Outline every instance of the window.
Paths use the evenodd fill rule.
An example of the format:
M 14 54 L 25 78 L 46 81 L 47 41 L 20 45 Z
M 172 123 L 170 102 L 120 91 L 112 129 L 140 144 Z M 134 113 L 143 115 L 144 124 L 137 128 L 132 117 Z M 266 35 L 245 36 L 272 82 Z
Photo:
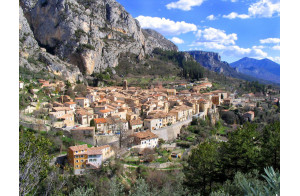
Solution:
M 83 155 L 79 156 L 82 158 L 85 156 Z
M 80 160 L 76 160 L 76 163 L 80 162 L 78 161 Z
M 84 160 L 81 160 L 81 162 L 84 162 Z
M 75 151 L 76 155 L 78 152 L 79 151 Z
M 93 159 L 89 159 L 89 162 L 93 162 Z
M 76 168 L 80 167 L 78 166 L 80 165 L 76 165 Z
M 78 158 L 78 155 L 76 155 L 75 158 Z

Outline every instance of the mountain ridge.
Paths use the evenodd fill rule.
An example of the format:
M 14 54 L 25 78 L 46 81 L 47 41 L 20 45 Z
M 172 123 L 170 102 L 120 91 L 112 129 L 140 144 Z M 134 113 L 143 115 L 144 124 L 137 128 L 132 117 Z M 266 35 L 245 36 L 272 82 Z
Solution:
M 259 59 L 257 59 L 246 57 L 243 58 L 230 64 L 231 67 L 235 68 L 238 72 L 251 76 L 261 79 L 264 79 L 272 82 L 279 83 L 280 83 L 280 64 L 277 63 L 267 58 L 258 60 Z

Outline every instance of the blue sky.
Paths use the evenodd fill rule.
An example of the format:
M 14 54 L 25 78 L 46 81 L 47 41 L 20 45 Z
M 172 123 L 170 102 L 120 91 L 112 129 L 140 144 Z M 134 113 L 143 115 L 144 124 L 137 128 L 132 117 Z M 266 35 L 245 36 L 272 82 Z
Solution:
M 166 38 L 171 40 L 178 46 L 180 51 L 197 50 L 212 51 L 220 53 L 222 60 L 226 61 L 230 63 L 245 57 L 250 57 L 259 59 L 264 58 L 268 58 L 278 63 L 280 62 L 280 7 L 279 0 L 117 0 L 134 18 L 138 19 L 143 28 L 152 28 L 163 34 Z

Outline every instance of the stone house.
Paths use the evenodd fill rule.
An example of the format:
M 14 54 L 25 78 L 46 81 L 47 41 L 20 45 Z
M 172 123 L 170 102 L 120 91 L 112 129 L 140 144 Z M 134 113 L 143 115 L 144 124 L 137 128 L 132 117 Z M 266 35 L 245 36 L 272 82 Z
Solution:
M 156 130 L 162 127 L 162 119 L 158 119 L 154 118 L 156 119 L 144 119 L 144 129 L 155 130 Z
M 139 119 L 135 120 L 131 120 L 130 123 L 130 127 L 133 131 L 137 132 L 142 130 L 143 126 L 143 121 Z
M 76 110 L 75 113 L 75 120 L 82 125 L 90 125 L 90 121 L 94 118 L 94 115 L 91 113 L 83 109 L 78 109 L 80 110 Z
M 105 118 L 96 118 L 94 119 L 96 130 L 97 132 L 101 134 L 105 134 L 106 133 L 108 128 L 107 126 L 107 122 Z
M 84 97 L 79 97 L 75 98 L 75 100 L 76 104 L 83 108 L 89 107 L 90 106 L 89 99 L 88 99 Z
M 66 107 L 68 107 L 75 112 L 76 108 L 76 103 L 74 102 L 65 102 L 64 105 Z
M 64 114 L 64 115 L 58 118 L 58 120 L 64 121 L 63 122 L 64 126 L 69 127 L 73 127 L 75 123 L 73 122 L 75 122 L 74 118 L 74 114 Z
M 158 136 L 150 131 L 148 130 L 146 131 L 144 131 L 135 133 L 132 135 L 134 139 L 133 142 L 135 146 L 132 148 L 142 148 L 140 149 L 147 148 L 155 148 L 158 144 Z

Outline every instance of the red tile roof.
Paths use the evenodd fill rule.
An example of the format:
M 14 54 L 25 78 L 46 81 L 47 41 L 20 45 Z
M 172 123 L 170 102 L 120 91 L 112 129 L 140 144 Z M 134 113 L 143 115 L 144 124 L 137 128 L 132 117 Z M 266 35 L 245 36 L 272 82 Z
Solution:
M 86 150 L 88 148 L 87 144 L 82 144 L 84 145 L 72 146 L 68 148 L 73 151 L 77 151 Z
M 142 140 L 152 139 L 154 138 L 158 138 L 158 136 L 150 131 L 144 131 L 142 132 L 134 133 L 133 136 L 138 138 Z
M 107 122 L 105 118 L 98 118 L 94 119 L 95 124 L 106 123 Z

